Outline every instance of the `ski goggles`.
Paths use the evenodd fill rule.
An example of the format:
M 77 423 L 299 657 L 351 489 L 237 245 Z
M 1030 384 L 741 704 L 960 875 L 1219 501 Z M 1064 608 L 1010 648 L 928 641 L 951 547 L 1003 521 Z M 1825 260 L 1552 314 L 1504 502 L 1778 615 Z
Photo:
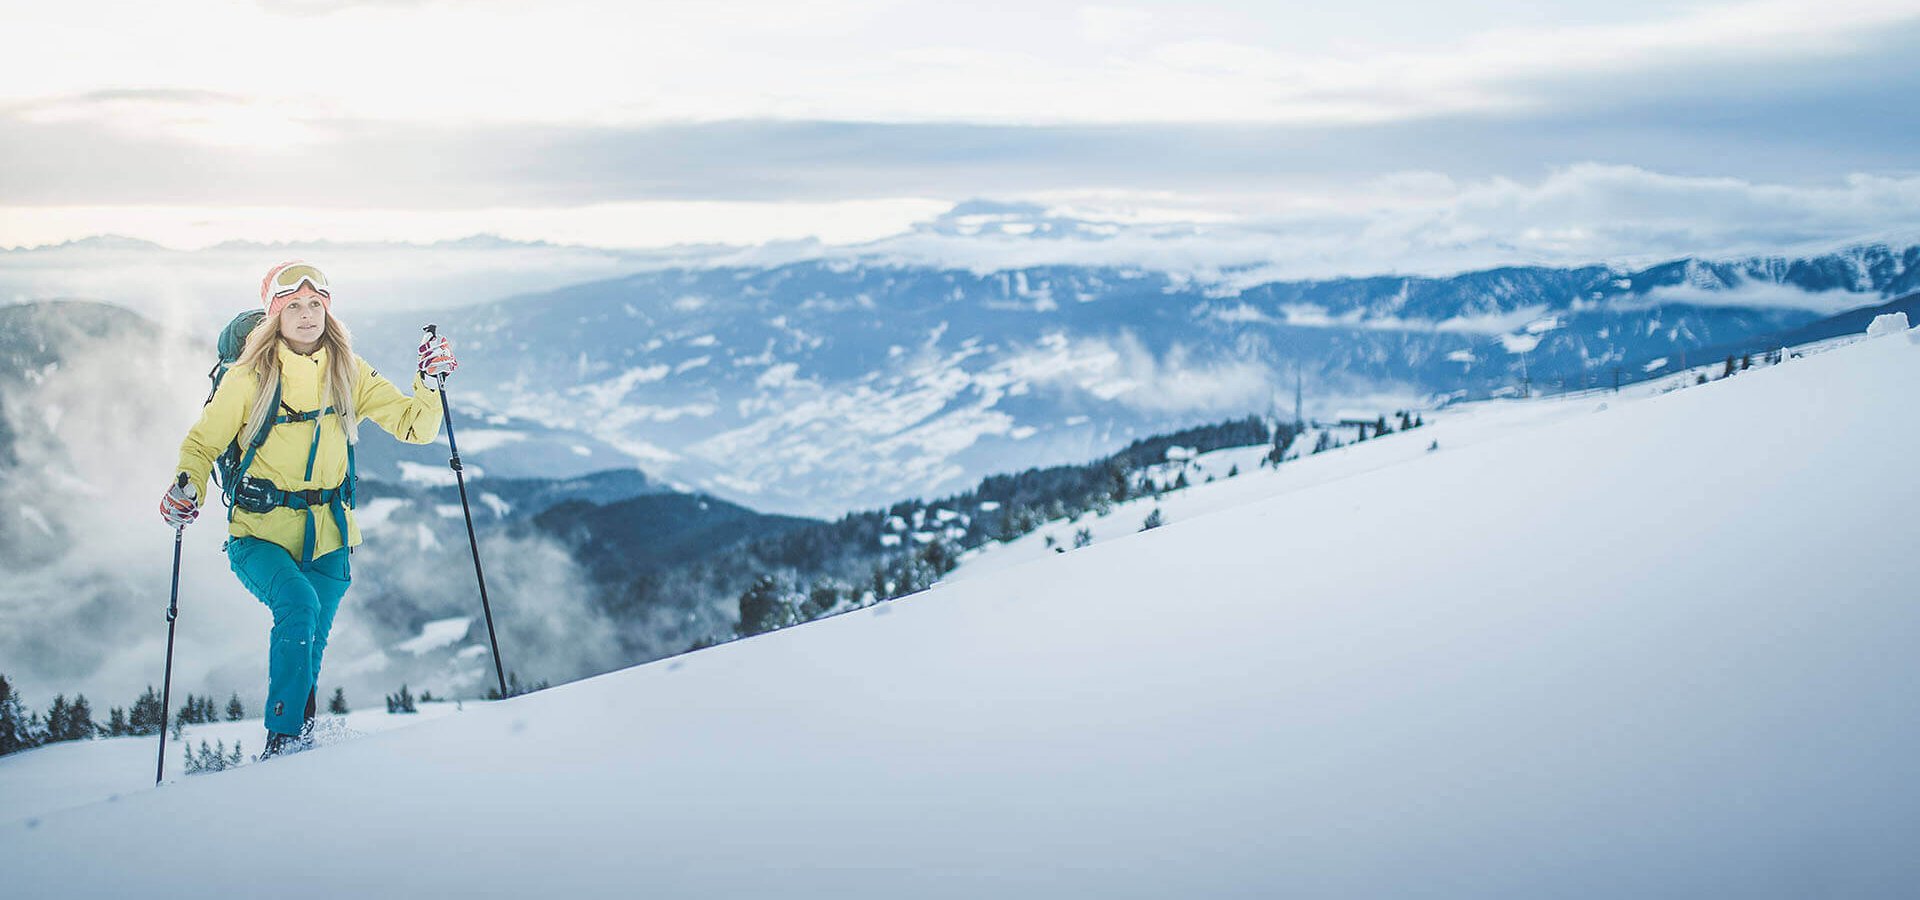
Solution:
M 326 277 L 316 268 L 306 263 L 296 263 L 283 266 L 268 277 L 267 299 L 271 300 L 297 293 L 303 283 L 309 285 L 322 296 L 330 299 L 330 293 Z

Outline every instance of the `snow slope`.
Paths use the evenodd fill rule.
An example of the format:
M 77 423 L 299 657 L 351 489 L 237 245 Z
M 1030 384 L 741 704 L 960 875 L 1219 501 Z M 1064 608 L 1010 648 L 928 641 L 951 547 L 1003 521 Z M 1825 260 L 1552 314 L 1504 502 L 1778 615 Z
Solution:
M 212 872 L 245 871 L 240 888 L 282 896 L 1323 897 L 1911 896 L 1920 891 L 1920 719 L 1912 699 L 1920 558 L 1912 549 L 1920 344 L 1897 334 L 1688 389 L 1409 459 L 1025 565 L 985 571 L 910 598 L 288 758 L 0 826 L 0 857 L 21 896 L 205 896 Z
M 1718 377 L 1723 365 L 1718 361 L 1625 386 L 1618 391 L 1588 390 L 1524 400 L 1503 399 L 1451 405 L 1438 410 L 1423 410 L 1424 427 L 1338 447 L 1319 454 L 1310 453 L 1321 429 L 1310 428 L 1289 448 L 1287 464 L 1271 469 L 1261 465 L 1267 446 L 1230 448 L 1199 455 L 1184 463 L 1192 487 L 1117 503 L 1108 514 L 1054 520 L 1015 541 L 989 544 L 969 552 L 946 580 L 955 581 L 1073 550 L 1076 532 L 1084 529 L 1094 543 L 1134 534 L 1155 508 L 1166 522 L 1173 522 L 1362 475 L 1419 459 L 1430 452 L 1451 451 L 1516 434 L 1695 386 L 1696 376 Z M 1164 490 L 1173 484 L 1183 465 L 1172 460 L 1147 473 Z M 1857 335 L 1805 345 L 1799 353 L 1823 353 L 1860 340 Z M 1340 442 L 1354 442 L 1354 428 L 1326 428 Z M 1378 411 L 1355 412 L 1341 418 L 1368 419 Z
M 152 789 L 158 736 L 143 736 L 60 743 L 0 758 L 0 831 L 54 812 L 99 802 L 116 802 L 123 795 Z M 183 745 L 196 750 L 202 742 L 231 750 L 237 741 L 249 761 L 262 750 L 265 733 L 260 717 L 184 726 L 182 740 L 169 735 L 166 746 L 166 776 L 176 782 L 184 770 Z M 319 740 L 334 741 L 406 727 L 460 711 L 461 703 L 419 703 L 415 714 L 393 714 L 371 710 L 354 711 L 342 716 L 321 715 L 316 732 Z

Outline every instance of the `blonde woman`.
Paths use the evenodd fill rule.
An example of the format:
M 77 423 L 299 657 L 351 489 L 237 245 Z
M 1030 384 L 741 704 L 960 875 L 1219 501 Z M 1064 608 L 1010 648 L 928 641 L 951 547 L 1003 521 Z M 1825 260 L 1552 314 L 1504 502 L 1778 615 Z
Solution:
M 222 465 L 225 500 L 230 508 L 226 553 L 240 582 L 272 611 L 264 758 L 304 749 L 313 720 L 321 660 L 336 611 L 350 581 L 349 552 L 361 539 L 353 518 L 352 458 L 361 420 L 369 420 L 401 441 L 423 445 L 437 437 L 442 408 L 428 378 L 452 372 L 457 366 L 446 339 L 435 337 L 420 345 L 419 368 L 409 397 L 352 352 L 349 331 L 332 314 L 329 282 L 317 268 L 295 260 L 270 269 L 260 288 L 266 315 L 247 335 L 242 353 L 224 377 L 181 446 L 178 467 L 187 483 L 169 489 L 160 505 L 164 520 L 176 528 L 195 520 L 214 465 Z

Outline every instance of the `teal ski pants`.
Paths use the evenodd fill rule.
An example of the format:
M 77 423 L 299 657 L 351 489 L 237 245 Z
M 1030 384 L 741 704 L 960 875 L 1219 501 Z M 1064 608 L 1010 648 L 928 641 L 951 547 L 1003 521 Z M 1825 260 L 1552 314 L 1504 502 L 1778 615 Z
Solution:
M 226 547 L 232 569 L 251 593 L 270 609 L 273 619 L 269 651 L 269 681 L 265 720 L 268 731 L 295 735 L 301 731 L 309 696 L 317 691 L 317 681 L 328 636 L 341 600 L 350 583 L 349 550 L 342 548 L 303 565 L 275 543 L 249 537 L 233 539 Z

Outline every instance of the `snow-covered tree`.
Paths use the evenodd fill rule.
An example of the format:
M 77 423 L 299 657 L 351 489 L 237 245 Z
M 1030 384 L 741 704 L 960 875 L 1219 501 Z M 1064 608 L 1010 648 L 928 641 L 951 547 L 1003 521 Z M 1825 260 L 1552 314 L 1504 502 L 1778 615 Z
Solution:
M 743 637 L 770 631 L 793 623 L 794 611 L 786 600 L 784 588 L 778 579 L 770 575 L 761 575 L 739 596 L 738 605 L 741 618 L 736 631 Z
M 0 675 L 0 756 L 30 748 L 36 744 L 34 730 L 24 704 L 4 675 Z
M 344 691 L 342 687 L 337 687 L 329 702 L 328 709 L 331 714 L 338 715 L 346 715 L 349 711 L 347 703 L 344 696 Z
M 808 592 L 807 598 L 800 610 L 801 617 L 806 620 L 811 620 L 827 614 L 834 609 L 848 592 L 847 588 L 837 581 L 830 579 L 819 579 L 814 582 Z
M 240 699 L 235 691 L 232 695 L 226 707 L 226 719 L 229 721 L 238 721 L 245 718 L 244 708 Z

